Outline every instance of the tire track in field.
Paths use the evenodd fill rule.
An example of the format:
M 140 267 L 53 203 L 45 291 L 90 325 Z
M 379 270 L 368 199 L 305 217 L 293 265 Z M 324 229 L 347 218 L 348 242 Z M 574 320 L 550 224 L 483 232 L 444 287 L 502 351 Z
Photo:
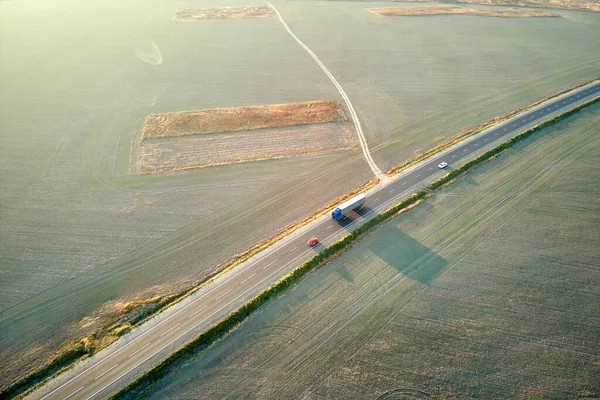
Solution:
M 582 154 L 554 178 L 555 182 L 536 194 L 534 184 L 539 182 L 567 157 L 595 140 L 594 136 L 568 150 L 564 150 L 564 146 L 580 138 L 574 137 L 567 141 L 559 143 L 544 154 L 538 155 L 524 169 L 508 179 L 500 187 L 504 186 L 513 181 L 555 152 L 561 152 L 557 157 L 523 183 L 517 186 L 497 201 L 483 213 L 430 249 L 437 254 L 440 250 L 464 239 L 475 226 L 483 224 L 495 218 L 503 219 L 492 231 L 479 240 L 477 244 L 465 254 L 442 271 L 437 279 L 444 275 L 475 251 L 517 215 L 546 193 L 574 169 L 587 154 Z M 316 389 L 333 376 L 336 372 L 355 358 L 360 351 L 414 301 L 431 287 L 425 286 L 420 289 L 401 307 L 366 339 L 353 352 L 341 365 L 309 388 L 302 400 L 308 399 Z M 386 292 L 403 280 L 410 279 L 405 276 L 398 274 L 379 289 L 369 300 L 375 299 L 377 294 Z M 519 199 L 527 202 L 524 207 L 518 208 L 515 212 L 511 212 L 510 207 L 518 205 Z M 553 340 L 550 344 L 535 342 L 529 342 L 535 345 L 550 348 L 553 343 L 564 344 Z M 593 353 L 566 348 L 563 350 L 589 355 Z M 477 199 L 476 204 L 491 196 L 495 195 L 491 192 L 487 192 L 483 198 Z M 428 238 L 448 225 L 451 221 L 424 237 Z M 422 257 L 409 264 L 407 270 L 420 263 Z M 473 208 L 475 203 L 462 212 L 462 214 Z M 507 335 L 513 332 L 497 329 Z M 351 321 L 356 312 L 345 319 Z M 532 198 L 523 200 L 523 194 Z M 530 193 L 523 193 L 528 188 Z M 508 217 L 502 217 L 508 213 Z
M 335 86 L 344 100 L 350 112 L 353 123 L 355 127 L 364 156 L 371 169 L 377 178 L 383 179 L 385 176 L 373 160 L 369 150 L 367 141 L 362 130 L 361 124 L 349 98 L 339 83 L 335 78 L 320 60 L 291 30 L 277 9 L 271 3 L 266 0 L 263 1 L 276 13 L 279 20 L 290 36 L 307 51 L 329 78 Z

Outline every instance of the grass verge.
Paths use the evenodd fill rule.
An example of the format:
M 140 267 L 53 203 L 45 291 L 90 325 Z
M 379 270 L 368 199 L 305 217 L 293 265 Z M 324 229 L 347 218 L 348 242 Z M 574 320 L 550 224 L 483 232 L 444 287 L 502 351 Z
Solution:
M 419 191 L 357 228 L 352 232 L 306 262 L 278 281 L 272 286 L 222 320 L 212 328 L 170 356 L 145 374 L 111 397 L 112 400 L 120 400 L 141 398 L 146 390 L 157 381 L 176 368 L 179 362 L 183 361 L 216 342 L 241 324 L 247 317 L 266 303 L 281 294 L 304 277 L 308 273 L 319 268 L 329 261 L 340 255 L 366 233 L 401 212 L 406 211 L 430 196 L 432 192 L 452 182 L 472 168 L 484 162 L 492 159 L 500 153 L 545 128 L 559 121 L 600 100 L 599 96 L 557 117 L 535 126 L 464 164 L 428 186 L 426 190 Z
M 120 311 L 118 319 L 78 341 L 71 342 L 62 348 L 40 368 L 0 391 L 0 399 L 9 398 L 22 398 L 35 388 L 49 379 L 68 369 L 76 362 L 87 358 L 113 343 L 121 336 L 127 333 L 135 326 L 140 324 L 188 294 L 187 292 L 166 296 L 157 296 L 150 299 L 134 301 L 126 304 Z

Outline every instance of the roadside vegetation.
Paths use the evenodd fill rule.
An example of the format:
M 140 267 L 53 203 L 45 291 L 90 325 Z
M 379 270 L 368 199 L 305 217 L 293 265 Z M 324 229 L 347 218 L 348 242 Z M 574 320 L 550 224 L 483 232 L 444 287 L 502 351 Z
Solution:
M 300 221 L 283 228 L 280 232 L 240 254 L 233 256 L 229 262 L 221 266 L 210 276 L 182 292 L 163 296 L 157 296 L 149 299 L 132 301 L 123 304 L 119 303 L 112 316 L 104 321 L 105 325 L 84 338 L 68 344 L 59 350 L 38 369 L 0 391 L 0 398 L 21 398 L 38 385 L 68 369 L 76 362 L 91 356 L 115 342 L 121 336 L 127 333 L 134 327 L 150 319 L 175 302 L 184 298 L 211 282 L 222 274 L 230 270 L 316 218 L 340 203 L 376 185 L 379 180 L 373 179 L 366 184 L 340 197 L 323 207 L 313 212 Z M 208 337 L 214 337 L 212 330 L 207 333 Z
M 196 359 L 198 352 L 215 343 L 240 325 L 255 311 L 267 303 L 274 300 L 296 284 L 310 272 L 314 271 L 338 257 L 358 240 L 365 237 L 368 232 L 373 232 L 374 228 L 432 196 L 439 189 L 471 172 L 474 167 L 492 160 L 518 143 L 545 129 L 558 123 L 594 103 L 598 103 L 599 97 L 549 121 L 541 124 L 500 145 L 449 173 L 429 186 L 426 190 L 418 192 L 355 230 L 347 236 L 321 252 L 242 307 L 223 320 L 213 328 L 168 358 L 149 372 L 112 397 L 114 399 L 129 399 L 146 397 L 150 388 L 168 374 Z M 419 283 L 429 285 L 440 275 L 445 263 L 435 258 L 436 267 L 431 271 L 419 271 L 419 265 L 414 265 L 408 270 L 403 268 L 401 272 Z M 536 386 L 530 389 L 522 388 L 528 393 L 542 393 L 544 388 Z M 557 160 L 567 157 L 572 152 L 568 146 Z M 589 123 L 585 131 L 588 135 L 583 143 L 590 142 Z M 420 261 L 408 259 L 403 264 L 417 263 Z M 511 158 L 522 157 L 528 162 L 526 156 L 513 154 Z M 572 134 L 569 143 L 573 144 L 577 136 Z M 585 392 L 589 393 L 588 383 L 583 384 Z M 473 227 L 472 223 L 461 229 L 465 230 Z M 218 379 L 218 375 L 210 373 L 213 379 Z M 333 299 L 340 299 L 333 294 Z M 420 260 L 426 263 L 431 262 L 426 260 Z M 555 386 L 550 390 L 558 390 Z M 419 257 L 425 256 L 418 252 Z M 580 149 L 585 146 L 575 146 Z M 232 388 L 234 393 L 238 388 Z M 160 392 L 162 396 L 168 393 Z
M 115 342 L 118 338 L 127 333 L 135 326 L 145 321 L 195 290 L 191 290 L 180 294 L 156 297 L 145 300 L 134 301 L 119 305 L 119 309 L 115 311 L 116 315 L 112 322 L 82 339 L 67 345 L 60 350 L 40 368 L 4 389 L 0 393 L 0 398 L 11 398 L 16 397 L 21 398 L 37 385 L 69 368 L 76 362 L 91 356 Z

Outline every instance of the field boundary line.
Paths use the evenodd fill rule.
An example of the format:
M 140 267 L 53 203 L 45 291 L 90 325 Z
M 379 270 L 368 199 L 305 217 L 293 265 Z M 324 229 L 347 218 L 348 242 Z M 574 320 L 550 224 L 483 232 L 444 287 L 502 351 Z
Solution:
M 305 49 L 329 78 L 335 86 L 345 102 L 350 112 L 353 123 L 365 158 L 371 169 L 377 178 L 383 179 L 385 175 L 379 168 L 373 160 L 369 150 L 367 141 L 362 130 L 360 122 L 353 106 L 350 100 L 342 87 L 339 83 L 311 49 L 298 38 L 291 30 L 275 6 L 266 0 L 263 1 L 277 14 L 279 20 L 290 36 Z

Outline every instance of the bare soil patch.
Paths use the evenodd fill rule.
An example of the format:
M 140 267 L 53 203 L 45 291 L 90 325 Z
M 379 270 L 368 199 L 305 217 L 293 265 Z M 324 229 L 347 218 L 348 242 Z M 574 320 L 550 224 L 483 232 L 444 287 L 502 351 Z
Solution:
M 224 7 L 200 9 L 178 9 L 175 13 L 174 20 L 187 21 L 213 19 L 234 19 L 257 18 L 270 18 L 276 16 L 270 7 L 264 6 L 248 6 L 246 7 Z
M 142 131 L 142 140 L 149 138 L 161 138 L 227 132 L 231 132 L 280 127 L 346 121 L 346 117 L 338 101 L 309 101 L 309 102 L 223 108 L 153 114 L 149 115 L 146 119 Z
M 465 15 L 494 17 L 557 17 L 561 16 L 553 12 L 521 8 L 505 8 L 485 9 L 469 8 L 457 6 L 445 5 L 437 6 L 416 6 L 398 7 L 370 8 L 368 11 L 375 14 L 386 16 L 417 16 L 440 15 Z
M 514 0 L 456 0 L 447 2 L 485 5 L 502 6 L 536 7 L 560 9 L 580 11 L 600 12 L 600 3 L 596 0 Z M 428 0 L 406 0 L 409 2 L 432 2 Z M 445 1 L 437 1 L 441 3 Z
M 334 122 L 330 123 L 266 129 L 232 133 L 209 134 L 192 136 L 155 139 L 142 141 L 140 164 L 140 173 L 158 173 L 236 163 L 330 153 L 356 147 L 357 143 L 350 126 L 347 122 Z

